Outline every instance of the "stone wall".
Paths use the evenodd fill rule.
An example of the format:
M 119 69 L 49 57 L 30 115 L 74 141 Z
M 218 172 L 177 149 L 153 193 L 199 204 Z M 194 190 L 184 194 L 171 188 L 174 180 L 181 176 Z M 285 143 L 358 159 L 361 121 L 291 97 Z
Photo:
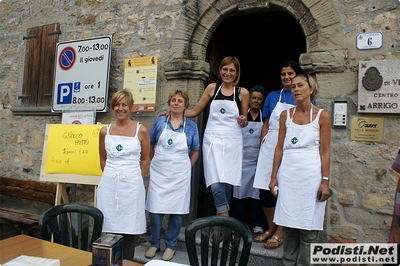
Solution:
M 118 0 L 21 0 L 3 0 L 0 4 L 0 59 L 0 101 L 0 163 L 3 176 L 15 178 L 39 180 L 45 124 L 60 124 L 61 115 L 43 116 L 17 116 L 10 109 L 17 104 L 18 74 L 22 65 L 21 51 L 24 46 L 22 25 L 48 17 L 65 19 L 65 40 L 74 40 L 109 35 L 113 35 L 113 40 L 109 95 L 123 87 L 123 63 L 125 58 L 157 54 L 159 58 L 159 70 L 157 96 L 157 110 L 166 109 L 167 92 L 177 88 L 189 90 L 192 106 L 200 96 L 203 83 L 209 70 L 204 57 L 210 35 L 223 17 L 215 14 L 231 15 L 241 8 L 249 7 L 246 12 L 257 12 L 261 5 L 257 1 L 149 0 L 138 1 Z M 299 59 L 307 71 L 314 74 L 320 87 L 318 105 L 331 112 L 333 100 L 347 100 L 349 104 L 349 119 L 357 113 L 358 61 L 400 59 L 400 3 L 396 0 L 365 1 L 361 0 L 306 0 L 302 1 L 280 0 L 270 0 L 270 4 L 283 8 L 298 19 L 307 36 L 308 51 Z M 394 188 L 398 177 L 389 169 L 400 145 L 400 115 L 382 115 L 386 121 L 383 141 L 378 143 L 350 141 L 350 129 L 333 129 L 332 144 L 331 186 L 336 194 L 329 201 L 326 219 L 326 230 L 332 241 L 386 242 L 393 210 Z M 385 43 L 380 50 L 357 51 L 355 43 L 358 32 L 382 31 Z M 78 200 L 86 202 L 93 199 L 92 190 L 78 185 Z M 113 118 L 112 113 L 97 113 L 97 121 L 107 125 Z M 134 118 L 149 128 L 156 114 L 149 116 L 135 116 Z

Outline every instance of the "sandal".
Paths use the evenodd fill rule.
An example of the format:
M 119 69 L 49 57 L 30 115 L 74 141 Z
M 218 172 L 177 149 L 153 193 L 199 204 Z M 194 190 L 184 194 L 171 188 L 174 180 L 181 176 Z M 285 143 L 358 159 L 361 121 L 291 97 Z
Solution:
M 266 243 L 264 244 L 264 248 L 269 249 L 275 249 L 281 246 L 283 242 L 283 239 L 280 238 L 274 235 L 269 239 L 268 239 Z M 272 243 L 275 245 L 271 246 L 267 244 L 271 244 Z
M 210 234 L 210 236 L 209 240 L 212 244 L 213 243 L 214 235 L 214 228 Z M 220 237 L 220 243 L 222 240 L 222 233 Z
M 254 238 L 254 242 L 263 242 L 267 241 L 270 237 L 270 233 L 267 231 L 259 235 Z
M 232 230 L 231 237 L 231 241 L 229 243 L 229 249 L 230 251 L 233 247 L 233 241 L 235 237 L 234 234 L 234 233 Z

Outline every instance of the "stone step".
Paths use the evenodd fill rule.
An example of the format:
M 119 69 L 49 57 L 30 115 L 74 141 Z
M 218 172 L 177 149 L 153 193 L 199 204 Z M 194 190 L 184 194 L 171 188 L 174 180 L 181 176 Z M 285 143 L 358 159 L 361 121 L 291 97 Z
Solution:
M 266 249 L 263 247 L 264 243 L 254 243 L 253 241 L 249 259 L 248 266 L 268 265 L 275 266 L 283 266 L 281 258 L 282 258 L 283 250 L 282 246 L 276 249 Z M 153 259 L 161 260 L 161 258 L 166 247 L 165 246 L 164 241 L 161 241 L 160 252 L 157 252 L 155 257 L 151 259 L 146 258 L 145 254 L 150 246 L 149 242 L 145 241 L 135 248 L 135 258 L 134 260 L 143 264 L 144 264 Z M 189 265 L 189 259 L 186 250 L 185 240 L 184 233 L 185 229 L 186 228 L 182 227 L 178 240 L 178 247 L 172 260 L 170 261 L 186 265 Z M 143 239 L 147 240 L 149 235 L 143 235 Z M 201 242 L 198 239 L 197 243 Z

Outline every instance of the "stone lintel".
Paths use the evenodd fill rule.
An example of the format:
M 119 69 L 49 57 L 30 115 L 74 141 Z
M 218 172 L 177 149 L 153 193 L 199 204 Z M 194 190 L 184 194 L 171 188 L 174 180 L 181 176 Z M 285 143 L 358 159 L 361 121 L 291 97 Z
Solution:
M 344 72 L 347 68 L 347 60 L 348 56 L 347 50 L 342 49 L 340 50 L 317 51 L 306 53 L 300 55 L 300 63 L 304 71 L 308 73 L 328 72 L 332 72 L 337 73 Z
M 206 61 L 197 60 L 175 59 L 165 65 L 165 75 L 168 80 L 177 79 L 186 79 L 188 78 L 193 79 L 197 79 L 206 80 L 209 76 L 209 65 Z

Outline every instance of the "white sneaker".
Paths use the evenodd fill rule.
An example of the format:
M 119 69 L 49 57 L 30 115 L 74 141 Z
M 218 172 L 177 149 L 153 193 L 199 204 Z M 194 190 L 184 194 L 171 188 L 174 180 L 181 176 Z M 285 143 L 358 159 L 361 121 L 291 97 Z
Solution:
M 264 229 L 263 228 L 259 226 L 255 226 L 253 229 L 254 233 L 259 234 L 260 234 L 264 233 Z

